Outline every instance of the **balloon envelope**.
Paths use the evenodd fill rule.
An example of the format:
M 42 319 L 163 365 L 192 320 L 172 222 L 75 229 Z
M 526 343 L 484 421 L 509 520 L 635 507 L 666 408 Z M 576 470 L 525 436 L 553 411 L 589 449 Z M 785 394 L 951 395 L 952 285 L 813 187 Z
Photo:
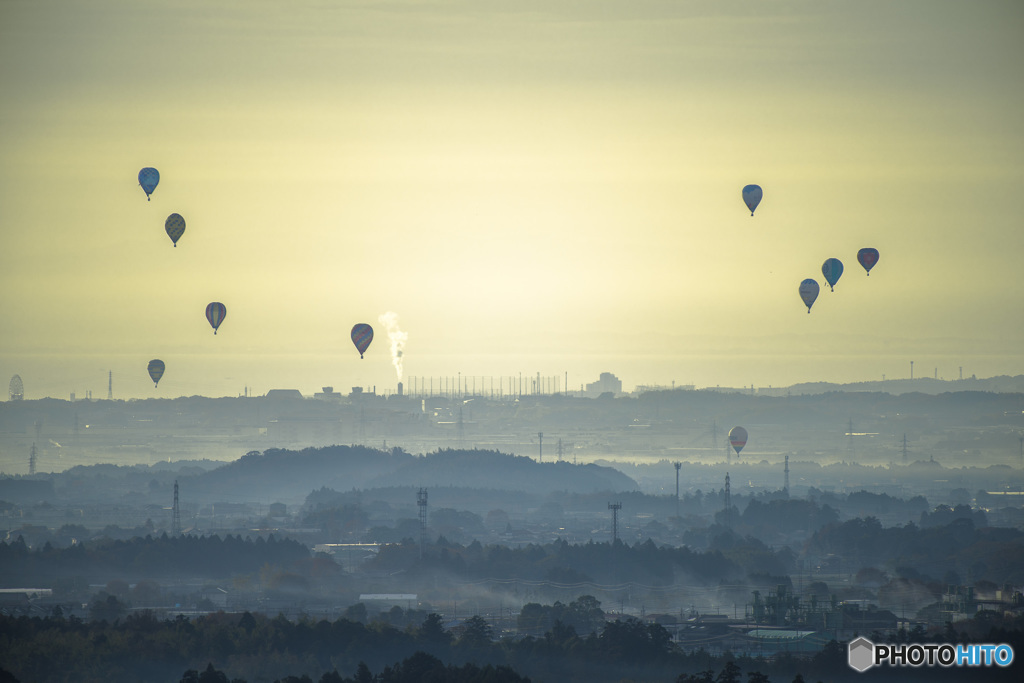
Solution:
M 813 279 L 805 279 L 800 283 L 799 292 L 801 298 L 807 307 L 809 314 L 810 312 L 811 308 L 819 293 L 819 284 Z
M 363 323 L 359 323 L 353 326 L 351 333 L 351 339 L 359 352 L 361 358 L 373 339 L 373 329 L 369 324 Z
M 751 216 L 753 216 L 755 210 L 762 199 L 763 195 L 763 192 L 761 187 L 755 184 L 744 186 L 742 193 L 743 201 L 751 212 Z
M 857 258 L 860 264 L 862 265 L 869 275 L 871 270 L 878 261 L 879 257 L 879 252 L 873 248 L 863 248 L 858 251 Z
M 156 168 L 147 167 L 140 170 L 138 176 L 138 182 L 145 192 L 147 196 L 148 201 L 150 196 L 155 189 L 159 182 L 159 173 Z
M 185 221 L 181 215 L 173 212 L 165 221 L 165 230 L 170 238 L 175 247 L 177 242 L 180 238 L 185 230 L 186 225 Z
M 843 273 L 844 267 L 841 261 L 835 258 L 829 258 L 824 263 L 821 270 L 825 279 L 830 286 L 830 291 L 834 291 L 834 286 L 838 281 Z
M 730 430 L 728 438 L 730 443 L 738 456 L 745 445 L 747 441 L 748 435 L 747 430 L 741 426 L 736 426 Z
M 158 359 L 154 359 L 149 362 L 148 367 L 148 372 L 156 387 L 165 370 L 165 365 L 163 361 Z
M 216 335 L 218 329 L 226 316 L 226 307 L 221 302 L 211 302 L 206 308 L 206 317 L 213 328 Z

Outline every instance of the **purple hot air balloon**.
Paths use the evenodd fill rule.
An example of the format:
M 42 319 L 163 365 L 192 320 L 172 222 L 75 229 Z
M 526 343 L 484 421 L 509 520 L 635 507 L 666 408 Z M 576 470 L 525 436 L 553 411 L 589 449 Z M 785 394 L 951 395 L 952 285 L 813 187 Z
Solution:
M 857 258 L 859 262 L 867 272 L 867 275 L 870 275 L 870 271 L 879 260 L 879 253 L 877 249 L 873 248 L 863 248 L 858 251 Z

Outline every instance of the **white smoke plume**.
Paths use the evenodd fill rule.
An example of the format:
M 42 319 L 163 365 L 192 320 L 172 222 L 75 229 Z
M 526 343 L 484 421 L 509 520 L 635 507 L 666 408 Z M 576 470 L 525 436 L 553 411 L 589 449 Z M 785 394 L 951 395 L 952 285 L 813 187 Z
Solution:
M 398 327 L 398 317 L 396 313 L 389 311 L 379 316 L 378 320 L 385 327 L 390 343 L 390 347 L 393 364 L 396 370 L 398 381 L 401 382 L 403 375 L 403 363 L 404 347 L 409 335 Z

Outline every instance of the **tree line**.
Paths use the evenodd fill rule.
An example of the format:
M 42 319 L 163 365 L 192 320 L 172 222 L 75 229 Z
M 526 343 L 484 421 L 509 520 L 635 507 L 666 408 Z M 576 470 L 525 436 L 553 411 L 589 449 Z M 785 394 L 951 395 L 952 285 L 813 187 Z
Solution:
M 240 614 L 215 613 L 195 618 L 158 619 L 152 612 L 142 611 L 114 621 L 85 622 L 55 610 L 49 617 L 0 616 L 0 683 L 15 681 L 96 682 L 271 683 L 404 683 L 408 681 L 517 683 L 531 680 L 599 683 L 625 681 L 674 681 L 688 683 L 774 683 L 864 680 L 846 664 L 846 645 L 833 641 L 809 659 L 780 653 L 775 659 L 679 650 L 663 626 L 631 618 L 606 621 L 588 635 L 557 619 L 543 635 L 498 639 L 489 621 L 477 615 L 449 630 L 435 612 L 401 629 L 380 620 L 365 624 L 344 618 L 333 621 L 302 618 L 297 621 L 247 612 Z M 1018 652 L 1024 651 L 1024 617 L 981 612 L 976 618 L 938 632 L 914 634 L 925 642 L 1008 643 Z M 957 680 L 963 670 L 922 667 L 872 670 L 873 680 Z M 1018 680 L 1019 664 L 1006 670 L 985 669 L 986 680 Z M 570 604 L 569 612 L 599 610 L 601 603 L 586 595 Z
M 164 534 L 156 537 L 150 535 L 124 540 L 99 539 L 58 549 L 48 543 L 37 549 L 29 549 L 21 536 L 10 543 L 0 542 L 0 580 L 10 585 L 33 583 L 67 577 L 108 578 L 112 576 L 143 576 L 148 578 L 191 577 L 224 577 L 257 571 L 265 565 L 284 566 L 310 557 L 310 550 L 296 540 L 257 537 L 243 539 L 240 535 L 212 536 L 170 536 Z

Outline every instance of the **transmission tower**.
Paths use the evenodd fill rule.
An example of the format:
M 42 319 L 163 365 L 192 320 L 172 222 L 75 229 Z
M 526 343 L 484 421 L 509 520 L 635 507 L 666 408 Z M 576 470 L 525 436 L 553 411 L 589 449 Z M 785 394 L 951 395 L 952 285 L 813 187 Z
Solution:
M 172 521 L 172 536 L 180 536 L 182 532 L 181 525 L 179 499 L 179 489 L 178 482 L 176 479 L 174 483 L 173 496 Z
M 30 449 L 29 464 L 29 474 L 33 476 L 36 472 L 37 450 L 35 443 L 33 443 Z
M 543 462 L 543 432 L 538 432 L 539 448 L 539 462 Z
M 423 549 L 425 541 L 427 524 L 427 511 L 428 499 L 427 488 L 419 488 L 417 495 L 417 500 L 420 528 L 419 553 L 420 559 L 423 557 Z
M 908 453 L 909 449 L 908 448 L 906 435 L 904 433 L 902 441 L 902 456 L 903 464 L 906 465 L 908 460 Z
M 112 401 L 112 371 L 108 371 L 108 394 L 107 399 Z
M 784 487 L 783 491 L 787 498 L 789 497 L 789 457 L 787 454 L 785 457 L 784 482 Z
M 559 438 L 557 444 L 557 457 L 558 461 L 561 461 L 563 457 L 563 445 L 562 440 L 563 439 Z M 1022 442 L 1024 442 L 1024 438 L 1022 438 Z
M 614 503 L 608 503 L 608 509 L 612 510 L 613 514 L 613 544 L 618 541 L 618 527 L 617 520 L 618 512 L 622 507 L 621 501 Z
M 728 471 L 725 478 L 724 498 L 725 510 L 724 518 L 726 526 L 731 529 L 732 526 L 731 512 L 732 508 L 731 504 L 730 477 Z
M 677 519 L 679 516 L 679 474 L 681 467 L 681 463 L 676 461 L 673 465 L 675 470 L 675 487 L 676 491 L 675 500 L 675 515 Z

